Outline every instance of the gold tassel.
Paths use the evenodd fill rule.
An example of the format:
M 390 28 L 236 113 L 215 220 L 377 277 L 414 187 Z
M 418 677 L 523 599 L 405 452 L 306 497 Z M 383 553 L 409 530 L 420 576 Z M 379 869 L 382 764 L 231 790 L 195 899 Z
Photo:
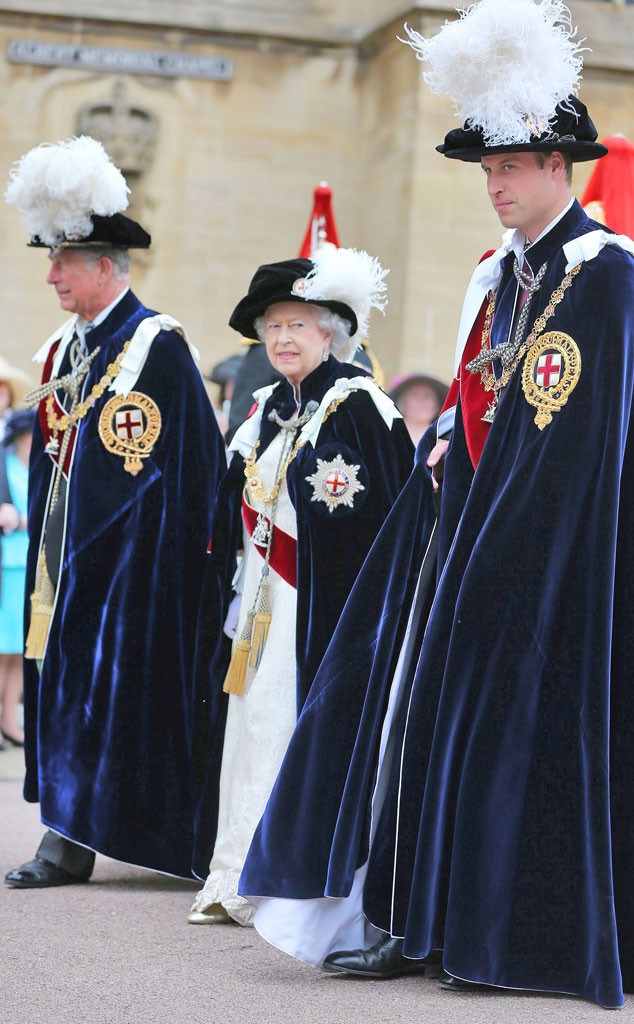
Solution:
M 254 617 L 249 665 L 255 669 L 259 668 L 267 638 L 271 620 L 268 574 L 266 569 L 261 581 L 259 605 Z
M 253 613 L 249 612 L 242 632 L 235 644 L 223 687 L 223 691 L 229 694 L 242 695 L 244 691 L 251 647 L 251 635 L 253 627 Z
M 55 594 L 55 589 L 47 571 L 44 552 L 42 550 L 39 562 L 35 589 L 31 597 L 31 617 L 29 630 L 25 645 L 25 658 L 40 660 L 44 655 L 52 617 Z

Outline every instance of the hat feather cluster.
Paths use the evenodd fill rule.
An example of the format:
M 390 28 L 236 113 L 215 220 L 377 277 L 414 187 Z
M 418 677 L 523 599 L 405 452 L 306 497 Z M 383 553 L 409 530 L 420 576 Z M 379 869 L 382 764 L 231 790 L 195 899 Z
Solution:
M 108 217 L 127 208 L 129 189 L 121 172 L 111 161 L 100 142 L 88 136 L 80 136 L 55 144 L 42 144 L 29 151 L 14 166 L 5 196 L 7 202 L 16 206 L 21 213 L 28 232 L 46 245 L 53 246 L 63 241 L 81 240 L 90 234 L 93 227 L 92 214 Z
M 556 106 L 577 95 L 581 78 L 583 48 L 579 45 L 568 8 L 559 0 L 481 0 L 460 12 L 459 20 L 446 23 L 436 36 L 427 39 L 406 25 L 407 43 L 415 50 L 418 59 L 431 64 L 431 70 L 423 73 L 423 78 L 433 92 L 450 96 L 458 115 L 467 127 L 480 129 L 489 147 L 527 142 L 546 133 L 554 119 Z
M 385 279 L 390 271 L 383 268 L 377 259 L 364 251 L 350 248 L 336 248 L 328 245 L 317 249 L 311 257 L 313 268 L 306 278 L 303 297 L 306 301 L 317 300 L 327 300 L 345 303 L 355 312 L 358 322 L 358 329 L 351 339 L 351 352 L 355 351 L 368 334 L 370 314 L 373 308 L 384 313 L 387 303 Z

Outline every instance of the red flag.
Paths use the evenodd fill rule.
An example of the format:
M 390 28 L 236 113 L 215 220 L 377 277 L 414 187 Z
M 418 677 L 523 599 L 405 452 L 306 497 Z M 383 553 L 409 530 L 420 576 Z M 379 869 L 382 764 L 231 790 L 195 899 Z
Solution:
M 309 259 L 319 246 L 325 243 L 330 243 L 339 248 L 340 244 L 332 208 L 332 190 L 327 182 L 321 182 L 314 190 L 314 203 L 306 234 L 299 253 L 300 257 Z
M 607 155 L 598 160 L 585 188 L 581 201 L 589 216 L 605 224 L 617 233 L 624 234 L 634 238 L 634 144 L 625 137 L 619 135 L 602 139 L 603 144 L 609 149 Z

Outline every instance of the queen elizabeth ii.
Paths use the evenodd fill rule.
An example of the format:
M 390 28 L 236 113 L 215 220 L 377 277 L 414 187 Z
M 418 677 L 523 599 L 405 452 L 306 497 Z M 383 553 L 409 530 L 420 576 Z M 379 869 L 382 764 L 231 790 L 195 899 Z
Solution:
M 220 490 L 211 541 L 211 591 L 223 597 L 201 614 L 200 644 L 210 692 L 209 705 L 217 707 L 220 687 L 229 696 L 224 740 L 217 719 L 201 818 L 199 848 L 212 854 L 207 879 L 187 919 L 192 923 L 252 922 L 254 908 L 238 894 L 238 882 L 250 842 L 273 785 L 298 715 L 363 560 L 411 470 L 414 451 L 401 415 L 370 375 L 348 362 L 367 333 L 370 309 L 385 307 L 385 270 L 365 252 L 324 247 L 311 260 L 296 259 L 260 266 L 229 322 L 244 337 L 261 340 L 269 359 L 284 379 L 255 393 L 252 414 L 237 431 L 230 445 L 230 465 Z M 235 632 L 228 669 L 216 621 L 219 603 L 227 632 Z

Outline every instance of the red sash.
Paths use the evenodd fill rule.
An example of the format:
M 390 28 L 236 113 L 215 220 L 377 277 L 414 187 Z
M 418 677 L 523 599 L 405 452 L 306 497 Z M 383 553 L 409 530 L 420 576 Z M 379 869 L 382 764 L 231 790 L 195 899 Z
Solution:
M 269 562 L 271 568 L 290 585 L 296 589 L 297 585 L 297 540 L 277 526 L 273 525 L 273 533 L 271 543 Z M 249 536 L 253 534 L 260 515 L 270 527 L 270 520 L 250 506 L 243 495 L 242 502 L 242 517 Z M 266 549 L 253 543 L 253 547 L 264 560 Z
M 38 415 L 45 446 L 49 444 L 53 435 L 48 423 L 46 406 L 48 399 L 44 398 L 39 402 Z M 41 383 L 47 383 L 51 378 L 52 367 L 55 355 L 59 346 L 60 341 L 51 346 L 43 369 Z M 67 478 L 77 431 L 73 430 L 71 434 L 63 471 L 65 477 Z M 54 392 L 53 394 L 53 412 L 58 418 L 65 415 L 65 411 Z M 59 452 L 47 451 L 53 462 L 57 465 L 59 461 Z
M 460 387 L 465 435 L 468 450 L 474 469 L 477 468 L 490 428 L 490 423 L 484 422 L 482 418 L 487 411 L 493 396 L 492 392 L 485 391 L 479 372 L 475 374 L 466 369 L 467 363 L 481 352 L 483 329 L 489 298 L 485 298 L 465 346 L 460 368 Z
M 472 464 L 476 469 L 490 428 L 490 423 L 482 421 L 484 416 L 492 399 L 492 392 L 485 391 L 479 374 L 474 374 L 466 369 L 467 364 L 481 352 L 483 329 L 489 300 L 486 296 L 471 330 L 463 351 L 457 376 L 452 383 L 441 412 L 456 406 L 460 394 L 466 442 Z M 492 250 L 484 254 L 481 261 L 492 254 Z

